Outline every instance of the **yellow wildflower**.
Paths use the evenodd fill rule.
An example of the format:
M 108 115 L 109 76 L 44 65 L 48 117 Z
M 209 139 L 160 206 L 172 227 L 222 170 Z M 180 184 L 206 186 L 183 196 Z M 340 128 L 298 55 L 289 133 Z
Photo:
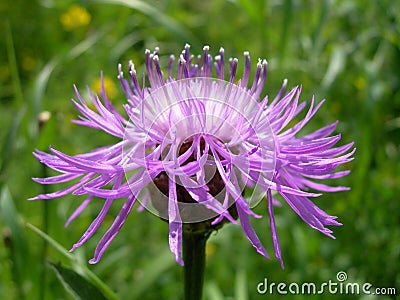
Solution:
M 85 26 L 89 24 L 91 20 L 91 16 L 85 8 L 75 4 L 70 6 L 69 10 L 60 16 L 60 21 L 65 31 L 72 31 Z
M 117 94 L 117 89 L 113 81 L 108 76 L 104 76 L 104 80 L 103 78 L 105 90 L 107 91 L 106 93 L 108 98 L 111 99 L 115 98 Z M 102 83 L 100 79 L 97 79 L 92 83 L 92 87 L 94 91 L 99 95 L 102 89 Z

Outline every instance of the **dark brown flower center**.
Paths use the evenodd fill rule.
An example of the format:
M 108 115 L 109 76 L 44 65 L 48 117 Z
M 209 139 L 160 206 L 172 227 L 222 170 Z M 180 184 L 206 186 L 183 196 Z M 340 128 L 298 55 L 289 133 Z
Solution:
M 218 171 L 215 166 L 210 166 L 210 174 L 206 175 L 206 184 L 209 190 L 208 193 L 221 202 L 225 199 L 221 195 L 225 195 L 224 188 L 225 190 L 225 185 Z M 184 203 L 197 204 L 194 209 L 205 209 L 203 205 L 198 203 L 195 199 L 193 199 L 187 190 L 184 185 L 176 183 L 177 202 Z M 169 178 L 167 173 L 163 171 L 152 181 L 160 192 L 167 197 L 169 196 Z M 191 226 L 185 226 L 186 230 L 189 228 L 194 231 L 207 229 L 208 230 L 213 230 L 218 228 L 223 224 L 219 224 L 216 226 L 211 226 L 211 222 L 215 219 L 216 215 L 214 217 L 203 222 L 196 222 Z M 178 151 L 178 155 L 182 155 L 192 146 L 193 140 L 187 140 L 181 144 Z M 164 211 L 169 205 L 164 201 L 161 202 L 152 200 L 155 209 Z M 195 156 L 194 152 L 180 165 L 182 167 L 191 162 L 195 161 Z M 235 205 L 231 205 L 228 210 L 232 217 L 236 219 L 237 217 L 237 213 Z M 200 140 L 200 150 L 203 154 L 205 150 L 205 142 L 202 137 Z M 209 150 L 207 154 L 212 158 L 212 152 Z M 218 158 L 222 160 L 222 157 Z M 220 198 L 216 196 L 220 195 Z
M 219 172 L 215 171 L 212 177 L 208 181 L 206 185 L 209 189 L 209 193 L 214 197 L 220 193 L 225 187 L 224 183 Z M 153 180 L 154 183 L 161 192 L 167 197 L 169 193 L 168 184 L 168 176 L 164 170 Z M 197 203 L 190 195 L 184 186 L 177 184 L 176 186 L 177 198 L 178 202 L 189 203 Z M 192 141 L 191 140 L 183 142 L 180 147 L 178 153 L 180 155 L 184 154 L 192 145 Z M 190 156 L 181 166 L 184 166 L 189 163 L 195 161 L 194 152 Z M 205 142 L 201 137 L 200 144 L 200 151 L 203 152 L 205 148 Z M 207 155 L 212 155 L 210 150 Z

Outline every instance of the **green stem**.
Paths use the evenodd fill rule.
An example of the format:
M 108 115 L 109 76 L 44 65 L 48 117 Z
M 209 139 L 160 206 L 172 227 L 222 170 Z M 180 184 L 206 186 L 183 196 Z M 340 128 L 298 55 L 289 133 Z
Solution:
M 210 233 L 200 232 L 183 231 L 183 248 L 184 270 L 184 286 L 185 300 L 200 300 L 202 297 L 203 283 L 204 279 L 205 261 L 205 256 L 206 242 Z

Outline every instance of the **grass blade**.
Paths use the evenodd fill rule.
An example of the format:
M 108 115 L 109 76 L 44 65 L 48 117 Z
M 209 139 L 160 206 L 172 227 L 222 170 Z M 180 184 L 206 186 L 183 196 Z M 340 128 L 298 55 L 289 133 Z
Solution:
M 190 41 L 193 47 L 198 48 L 201 46 L 197 38 L 189 31 L 183 26 L 167 15 L 157 9 L 153 6 L 143 1 L 135 0 L 92 0 L 91 2 L 105 3 L 121 5 L 134 9 L 148 16 L 153 20 L 169 29 L 174 35 L 179 37 L 186 42 Z
M 205 284 L 205 294 L 206 294 L 208 299 L 219 300 L 224 300 L 225 298 L 222 292 L 215 282 L 213 281 Z
M 68 258 L 74 267 L 81 272 L 84 277 L 88 279 L 93 285 L 97 287 L 106 298 L 112 300 L 118 300 L 119 298 L 104 282 L 91 271 L 87 267 L 87 266 L 81 263 L 70 253 L 62 246 L 56 241 L 36 227 L 30 223 L 26 223 L 25 226 L 32 230 L 48 242 L 50 245 L 67 258 Z
M 9 164 L 11 160 L 11 158 L 14 153 L 14 147 L 15 143 L 21 123 L 26 111 L 26 107 L 22 107 L 18 112 L 12 122 L 0 149 L 0 188 L 6 177 L 6 171 Z
M 13 86 L 14 92 L 14 97 L 16 104 L 17 108 L 21 108 L 23 104 L 23 94 L 18 69 L 18 65 L 16 59 L 14 44 L 12 34 L 11 27 L 8 21 L 6 24 L 6 39 L 7 51 L 9 66 L 10 67 Z
M 33 103 L 33 107 L 34 115 L 37 116 L 41 112 L 42 108 L 42 102 L 49 79 L 54 70 L 58 65 L 66 60 L 72 60 L 80 56 L 94 45 L 103 35 L 104 31 L 89 35 L 88 37 L 78 44 L 65 54 L 58 55 L 56 56 L 46 64 L 37 77 L 34 84 Z
M 9 249 L 11 265 L 11 269 L 13 280 L 15 283 L 16 293 L 19 299 L 25 299 L 27 294 L 32 292 L 32 290 L 27 290 L 24 282 L 33 280 L 34 278 L 38 278 L 34 271 L 37 269 L 32 267 L 32 262 L 30 259 L 31 255 L 29 245 L 22 224 L 21 218 L 16 209 L 13 199 L 7 186 L 4 186 L 1 192 L 0 199 L 0 218 L 9 229 L 7 246 Z M 31 288 L 35 288 L 34 284 Z
M 170 249 L 165 249 L 159 256 L 153 259 L 144 267 L 143 272 L 144 275 L 140 279 L 135 281 L 128 293 L 126 295 L 133 299 L 139 299 L 140 295 L 142 295 L 154 282 L 160 275 L 164 273 L 175 264 L 175 261 L 169 250 Z
M 91 283 L 71 269 L 64 267 L 60 264 L 49 263 L 66 290 L 71 294 L 74 298 L 84 300 L 90 300 L 94 299 L 99 300 L 107 300 L 107 298 Z
M 236 271 L 235 286 L 235 300 L 249 300 L 248 295 L 247 278 L 246 273 L 244 269 L 240 269 Z

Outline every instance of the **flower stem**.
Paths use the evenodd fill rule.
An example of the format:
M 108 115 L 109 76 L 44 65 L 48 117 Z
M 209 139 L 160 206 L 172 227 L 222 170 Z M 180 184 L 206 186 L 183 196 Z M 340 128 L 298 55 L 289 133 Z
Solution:
M 202 297 L 203 283 L 204 279 L 205 261 L 205 256 L 206 242 L 210 234 L 209 233 L 201 232 L 185 231 L 184 229 L 183 234 L 183 248 L 184 270 L 184 290 L 185 300 L 200 300 Z

